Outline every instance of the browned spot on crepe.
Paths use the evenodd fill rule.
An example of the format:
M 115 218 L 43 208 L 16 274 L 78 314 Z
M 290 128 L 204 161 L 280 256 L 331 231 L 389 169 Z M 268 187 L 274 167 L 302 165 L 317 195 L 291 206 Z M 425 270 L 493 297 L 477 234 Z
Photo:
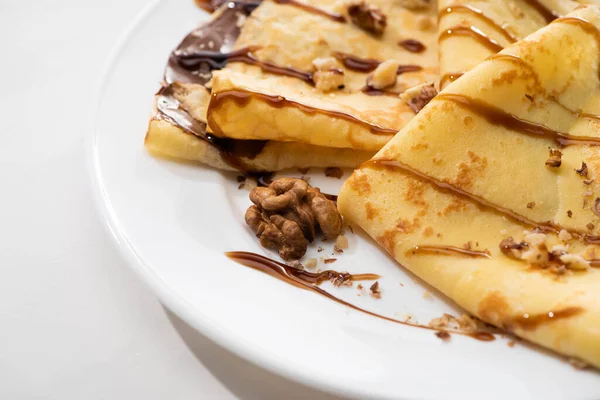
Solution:
M 370 193 L 371 191 L 371 186 L 366 175 L 353 175 L 353 176 L 350 183 L 353 189 L 361 195 L 366 195 Z
M 379 216 L 379 210 L 376 209 L 370 202 L 366 202 L 365 205 L 366 218 L 369 220 L 371 220 L 378 216 Z
M 478 310 L 478 317 L 486 321 L 488 321 L 497 325 L 502 325 L 502 321 L 506 319 L 510 314 L 510 306 L 508 301 L 505 296 L 499 292 L 495 291 L 486 295 L 480 303 Z
M 469 150 L 467 152 L 468 160 L 459 164 L 458 169 L 458 173 L 453 183 L 455 185 L 463 189 L 468 189 L 472 187 L 474 179 L 479 175 L 484 172 L 488 165 L 488 161 L 485 157 L 481 157 Z

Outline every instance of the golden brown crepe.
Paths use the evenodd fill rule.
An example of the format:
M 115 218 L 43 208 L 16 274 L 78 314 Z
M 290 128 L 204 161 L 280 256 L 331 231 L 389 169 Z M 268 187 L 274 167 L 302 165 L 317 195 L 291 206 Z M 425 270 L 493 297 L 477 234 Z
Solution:
M 349 2 L 334 0 L 303 0 L 299 2 L 265 0 L 246 21 L 234 50 L 249 49 L 251 54 L 263 66 L 251 65 L 247 62 L 231 62 L 223 69 L 214 73 L 212 85 L 213 96 L 208 111 L 209 128 L 218 136 L 241 139 L 253 139 L 301 142 L 320 146 L 377 151 L 416 114 L 405 101 L 399 98 L 399 93 L 413 86 L 438 81 L 437 34 L 435 27 L 436 3 L 415 9 L 403 7 L 402 2 L 392 2 L 385 0 L 371 0 L 365 3 L 381 12 L 388 22 L 385 30 L 379 35 L 353 24 L 348 11 Z M 400 64 L 398 82 L 382 91 L 371 90 L 369 95 L 363 92 L 371 73 L 379 63 L 392 60 Z M 326 89 L 310 76 L 333 70 L 343 73 L 343 80 L 338 81 L 344 88 Z M 320 71 L 318 65 L 325 59 L 331 60 L 325 71 Z M 287 71 L 288 76 L 282 75 L 281 68 Z M 280 73 L 273 73 L 273 64 Z M 352 63 L 352 57 L 361 59 Z
M 513 0 L 509 1 L 499 0 L 495 1 L 479 0 L 440 0 L 438 4 L 439 10 L 439 24 L 440 44 L 439 42 L 441 83 L 442 88 L 456 79 L 488 57 L 539 29 L 560 16 L 564 15 L 573 10 L 582 3 L 587 4 L 593 3 L 598 4 L 597 0 L 580 1 L 562 0 Z
M 600 367 L 600 297 L 596 294 L 600 283 L 599 261 L 600 191 L 596 178 L 600 172 L 600 104 L 599 100 L 600 10 L 592 6 L 580 8 L 480 64 L 450 86 L 437 97 L 370 161 L 357 170 L 346 182 L 339 196 L 338 205 L 343 215 L 360 226 L 400 263 L 481 319 L 506 329 L 533 342 Z

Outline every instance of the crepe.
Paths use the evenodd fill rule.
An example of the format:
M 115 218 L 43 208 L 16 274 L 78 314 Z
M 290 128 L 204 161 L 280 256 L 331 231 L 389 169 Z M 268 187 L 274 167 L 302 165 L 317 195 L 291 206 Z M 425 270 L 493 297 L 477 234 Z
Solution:
M 441 88 L 445 86 L 458 78 L 485 59 L 513 43 L 536 31 L 558 17 L 562 16 L 573 10 L 581 4 L 598 4 L 598 0 L 584 1 L 579 2 L 568 0 L 513 0 L 509 1 L 499 0 L 494 1 L 474 0 L 440 0 L 438 4 L 439 8 L 439 26 L 440 40 L 439 44 L 440 58 Z
M 324 167 L 355 167 L 372 156 L 374 152 L 316 146 L 304 143 L 251 140 L 220 139 L 212 135 L 206 124 L 206 115 L 210 94 L 206 87 L 210 84 L 212 71 L 224 65 L 246 17 L 256 8 L 259 2 L 239 0 L 220 9 L 207 24 L 201 26 L 190 33 L 171 55 L 165 73 L 165 82 L 156 99 L 156 113 L 150 121 L 144 145 L 153 155 L 200 163 L 224 170 L 236 170 L 246 173 L 273 171 L 289 168 Z M 181 54 L 201 54 L 203 58 L 190 67 L 181 63 Z
M 388 21 L 383 33 L 377 32 L 375 19 L 375 30 L 369 30 L 368 21 L 362 28 L 351 22 L 353 18 L 348 11 L 349 2 L 334 0 L 304 0 L 300 1 L 266 0 L 248 18 L 234 47 L 243 56 L 232 59 L 225 68 L 214 73 L 212 85 L 212 97 L 208 112 L 209 128 L 219 137 L 300 142 L 320 146 L 377 151 L 415 115 L 415 111 L 398 95 L 408 88 L 438 80 L 437 35 L 435 27 L 436 3 L 377 0 L 368 1 L 368 6 L 376 6 L 378 15 Z M 374 69 L 382 62 L 392 60 L 400 64 L 398 82 L 382 90 L 372 90 L 367 85 Z M 330 73 L 332 80 L 343 73 L 343 80 L 332 90 L 324 89 L 314 77 L 320 72 Z M 322 59 L 328 59 L 331 65 L 321 72 L 316 66 Z M 404 7 L 403 3 L 412 3 L 413 8 Z
M 600 367 L 600 297 L 597 292 L 600 282 L 599 260 L 600 190 L 596 181 L 600 168 L 599 145 L 600 104 L 599 100 L 600 10 L 592 6 L 580 8 L 511 46 L 474 68 L 447 88 L 426 107 L 370 161 L 357 170 L 344 185 L 338 199 L 338 206 L 345 217 L 360 226 L 400 263 L 448 296 L 477 317 L 550 349 Z

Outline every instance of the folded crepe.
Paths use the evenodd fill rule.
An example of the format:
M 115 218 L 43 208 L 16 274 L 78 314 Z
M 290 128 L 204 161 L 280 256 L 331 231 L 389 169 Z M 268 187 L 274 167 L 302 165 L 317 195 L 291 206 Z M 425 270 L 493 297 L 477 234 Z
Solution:
M 443 91 L 434 99 L 372 159 L 356 171 L 344 185 L 338 199 L 339 208 L 344 216 L 360 226 L 404 266 L 478 317 L 533 342 L 600 367 L 600 297 L 596 294 L 600 283 L 600 235 L 600 189 L 596 180 L 600 171 L 600 101 L 599 78 L 600 48 L 600 10 L 592 6 L 582 7 L 502 51 L 477 66 Z
M 328 147 L 377 151 L 415 115 L 415 105 L 400 98 L 398 94 L 419 85 L 435 82 L 439 79 L 437 54 L 436 3 L 422 0 L 406 1 L 370 0 L 366 2 L 347 2 L 336 0 L 265 0 L 247 20 L 233 49 L 235 55 L 224 69 L 213 73 L 212 96 L 207 115 L 209 127 L 216 136 L 239 139 L 289 141 Z
M 327 167 L 355 167 L 372 156 L 375 152 L 349 149 L 330 148 L 295 142 L 278 142 L 266 140 L 241 140 L 215 137 L 207 126 L 206 114 L 210 97 L 209 88 L 213 71 L 223 67 L 226 63 L 245 20 L 258 5 L 260 1 L 238 0 L 220 8 L 207 24 L 201 26 L 189 34 L 171 55 L 165 72 L 164 85 L 156 97 L 156 112 L 149 124 L 144 146 L 154 155 L 178 160 L 203 163 L 219 169 L 240 171 L 246 173 L 281 170 L 288 168 Z M 195 54 L 198 58 L 190 62 L 184 55 Z M 219 2 L 213 2 L 217 7 Z
M 440 36 L 439 42 L 441 83 L 442 88 L 458 78 L 485 59 L 513 43 L 520 40 L 556 19 L 570 12 L 581 4 L 600 4 L 597 0 L 578 1 L 562 0 L 513 0 L 509 1 L 499 0 L 494 1 L 480 0 L 439 0 L 438 4 L 439 12 L 439 23 L 438 28 Z

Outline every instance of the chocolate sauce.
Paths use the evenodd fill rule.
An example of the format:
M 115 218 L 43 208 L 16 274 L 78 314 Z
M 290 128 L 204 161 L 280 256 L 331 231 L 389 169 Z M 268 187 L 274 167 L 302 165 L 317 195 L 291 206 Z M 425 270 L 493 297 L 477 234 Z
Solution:
M 493 125 L 498 125 L 510 130 L 527 134 L 531 136 L 546 138 L 552 140 L 560 146 L 578 145 L 600 145 L 600 138 L 590 137 L 576 136 L 556 131 L 544 125 L 524 120 L 499 108 L 470 97 L 458 94 L 443 93 L 437 96 L 437 99 L 451 101 L 464 108 L 481 116 Z
M 283 67 L 272 62 L 259 60 L 252 52 L 258 49 L 254 47 L 247 47 L 228 53 L 217 53 L 206 51 L 200 51 L 189 53 L 176 52 L 175 54 L 178 58 L 178 62 L 185 68 L 191 70 L 196 70 L 200 65 L 204 64 L 208 65 L 212 69 L 219 69 L 224 68 L 227 63 L 240 62 L 260 67 L 265 72 L 285 76 L 293 77 L 302 80 L 307 83 L 313 85 L 313 76 L 312 72 L 303 71 L 292 67 Z
M 240 264 L 262 272 L 272 276 L 294 286 L 311 291 L 350 308 L 377 318 L 407 326 L 416 327 L 432 331 L 439 331 L 439 329 L 423 325 L 401 321 L 372 312 L 359 307 L 334 296 L 321 288 L 317 285 L 323 281 L 337 278 L 343 274 L 336 271 L 324 271 L 320 273 L 313 273 L 298 269 L 260 255 L 253 253 L 236 251 L 225 253 L 227 257 Z M 483 341 L 491 341 L 495 340 L 495 336 L 488 332 L 481 332 L 467 333 L 458 331 L 446 330 L 448 332 L 471 337 Z M 351 281 L 368 280 L 375 280 L 380 277 L 374 274 L 357 274 L 355 275 L 349 275 Z
M 385 128 L 380 126 L 363 121 L 349 114 L 337 111 L 325 110 L 302 104 L 295 101 L 286 99 L 282 96 L 269 95 L 241 90 L 231 90 L 213 94 L 209 103 L 208 120 L 208 125 L 217 136 L 225 136 L 216 121 L 212 117 L 214 110 L 221 106 L 226 101 L 231 100 L 240 107 L 246 106 L 253 98 L 266 103 L 273 108 L 277 108 L 290 107 L 298 109 L 304 113 L 311 115 L 318 114 L 322 114 L 333 118 L 342 119 L 360 125 L 369 129 L 371 133 L 379 135 L 393 135 L 397 133 L 396 129 Z
M 309 4 L 305 3 L 295 0 L 274 0 L 276 3 L 294 6 L 308 12 L 326 17 L 336 22 L 345 23 L 347 19 L 342 15 L 338 13 L 326 11 L 326 10 L 318 8 Z
M 483 32 L 477 28 L 473 26 L 467 27 L 460 26 L 456 26 L 446 30 L 440 35 L 439 40 L 440 42 L 450 37 L 455 36 L 470 36 L 476 40 L 491 51 L 495 53 L 501 51 L 504 47 L 496 41 L 488 36 Z
M 242 158 L 254 159 L 259 153 L 260 154 L 267 141 L 255 140 L 239 140 L 222 138 L 218 138 L 206 132 L 206 123 L 200 121 L 192 117 L 181 105 L 174 95 L 173 90 L 173 84 L 162 88 L 157 95 L 157 102 L 158 118 L 164 119 L 177 126 L 188 133 L 193 135 L 207 142 L 219 150 L 221 156 L 224 161 L 231 166 L 243 172 L 247 172 L 247 168 Z
M 454 73 L 447 73 L 443 75 L 440 81 L 440 87 L 443 88 L 450 83 L 454 82 L 456 80 L 465 74 L 464 72 L 456 72 Z
M 382 89 L 376 89 L 368 85 L 367 85 L 361 89 L 361 92 L 369 96 L 388 96 L 397 98 L 402 94 L 401 92 L 389 91 Z
M 538 11 L 539 14 L 545 19 L 547 23 L 549 23 L 562 16 L 555 11 L 550 9 L 543 4 L 538 0 L 526 0 L 527 3 Z
M 383 61 L 369 58 L 363 58 L 341 52 L 334 52 L 333 56 L 347 68 L 353 71 L 366 73 L 371 72 L 377 68 L 381 63 Z M 408 72 L 414 72 L 422 70 L 421 66 L 408 64 L 410 65 L 399 65 L 397 72 L 398 75 Z
M 538 314 L 528 314 L 526 313 L 513 318 L 504 324 L 505 328 L 510 331 L 519 328 L 525 330 L 534 330 L 540 326 L 551 322 L 576 316 L 585 311 L 580 307 L 568 307 L 561 310 Z
M 408 39 L 398 42 L 398 45 L 409 51 L 413 53 L 421 53 L 425 51 L 426 50 L 426 46 L 424 44 L 417 40 L 413 39 Z
M 360 72 L 371 72 L 377 68 L 382 61 L 374 59 L 366 58 L 361 58 L 350 54 L 339 52 L 334 52 L 333 56 L 339 61 L 347 68 L 353 71 Z
M 491 258 L 489 251 L 479 251 L 456 247 L 451 246 L 433 245 L 416 245 L 413 249 L 408 251 L 409 253 L 416 254 L 433 254 L 452 255 L 456 255 L 469 257 L 474 258 Z
M 494 20 L 484 14 L 483 11 L 469 5 L 453 5 L 448 7 L 441 11 L 439 15 L 439 19 L 446 15 L 450 14 L 454 12 L 465 12 L 470 13 L 474 15 L 479 19 L 483 21 L 487 24 L 491 26 L 500 33 L 511 43 L 515 43 L 518 39 L 512 34 L 503 27 L 495 22 Z
M 427 182 L 433 185 L 436 189 L 465 199 L 481 207 L 511 218 L 524 225 L 536 228 L 546 232 L 558 232 L 563 228 L 550 222 L 546 223 L 538 223 L 518 214 L 507 208 L 495 205 L 483 198 L 471 194 L 449 183 L 438 180 L 407 165 L 399 161 L 379 158 L 375 158 L 364 163 L 361 167 L 380 169 L 397 170 L 401 171 L 414 177 L 421 181 Z

